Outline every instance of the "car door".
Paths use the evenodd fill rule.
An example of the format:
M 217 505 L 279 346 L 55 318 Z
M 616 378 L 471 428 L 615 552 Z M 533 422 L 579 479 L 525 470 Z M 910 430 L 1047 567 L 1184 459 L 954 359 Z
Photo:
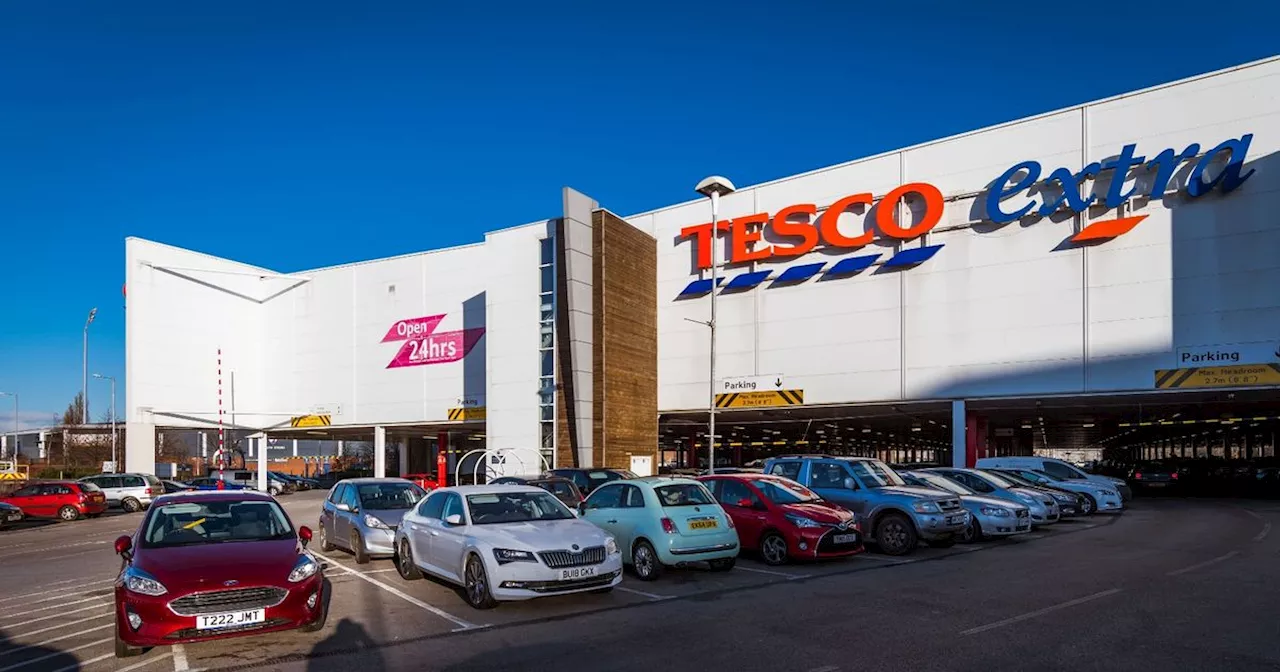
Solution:
M 340 502 L 345 505 L 347 510 L 335 509 L 334 528 L 334 538 L 340 540 L 341 544 L 349 550 L 353 550 L 350 539 L 353 531 L 359 527 L 355 523 L 357 516 L 361 515 L 359 497 L 357 487 L 350 483 L 345 483 Z
M 619 512 L 622 506 L 623 484 L 610 484 L 601 487 L 587 497 L 583 504 L 582 518 L 594 524 L 614 536 L 621 549 L 629 549 L 633 533 L 629 530 L 624 531 L 620 524 Z
M 440 519 L 436 520 L 430 532 L 431 539 L 428 551 L 432 564 L 446 577 L 461 582 L 463 554 L 469 529 L 469 519 L 461 496 L 456 493 L 445 493 L 444 506 Z M 460 524 L 449 524 L 446 519 L 454 515 L 460 516 Z
M 644 491 L 640 487 L 630 484 L 621 484 L 611 487 L 619 492 L 618 507 L 613 512 L 612 520 L 616 520 L 612 532 L 621 549 L 630 557 L 631 541 L 641 535 L 659 517 L 646 500 Z
M 41 489 L 41 485 L 29 485 L 15 491 L 5 500 L 12 505 L 22 509 L 25 516 L 36 516 L 39 496 Z
M 768 510 L 761 497 L 748 484 L 735 479 L 724 479 L 711 482 L 719 486 L 712 490 L 713 495 L 733 520 L 738 531 L 740 542 L 746 548 L 757 548 L 760 537 L 768 522 Z
M 405 528 L 405 538 L 409 541 L 413 555 L 419 565 L 436 576 L 442 573 L 440 568 L 436 567 L 431 552 L 432 540 L 437 536 L 443 514 L 445 501 L 450 494 L 446 492 L 435 492 L 430 494 L 420 502 L 413 517 L 407 517 L 403 524 Z
M 841 460 L 814 460 L 809 463 L 805 479 L 802 483 L 825 499 L 847 508 L 864 517 L 870 515 L 868 497 L 862 496 L 864 492 L 857 478 L 852 475 Z
M 319 522 L 319 526 L 325 535 L 330 544 L 335 537 L 335 529 L 334 520 L 336 516 L 337 509 L 337 505 L 341 500 L 342 491 L 347 486 L 344 484 L 338 484 L 332 489 L 327 498 L 323 501 L 320 513 Z

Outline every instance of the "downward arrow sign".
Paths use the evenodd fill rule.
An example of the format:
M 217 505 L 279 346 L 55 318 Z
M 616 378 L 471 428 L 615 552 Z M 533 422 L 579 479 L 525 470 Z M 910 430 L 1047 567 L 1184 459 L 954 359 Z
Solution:
M 782 383 L 781 379 L 780 378 L 776 379 L 775 384 L 776 387 L 780 387 Z M 1277 355 L 1280 356 L 1280 354 Z

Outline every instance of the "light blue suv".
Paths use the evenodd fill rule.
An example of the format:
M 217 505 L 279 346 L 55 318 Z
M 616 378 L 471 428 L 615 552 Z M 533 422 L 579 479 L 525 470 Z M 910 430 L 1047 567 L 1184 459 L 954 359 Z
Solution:
M 825 499 L 851 510 L 865 523 L 864 531 L 883 553 L 896 556 L 911 553 L 922 539 L 934 547 L 951 547 L 969 526 L 970 516 L 955 494 L 930 488 L 910 486 L 895 472 L 881 461 L 869 458 L 803 455 L 771 458 L 765 462 L 764 473 L 782 476 L 802 483 Z

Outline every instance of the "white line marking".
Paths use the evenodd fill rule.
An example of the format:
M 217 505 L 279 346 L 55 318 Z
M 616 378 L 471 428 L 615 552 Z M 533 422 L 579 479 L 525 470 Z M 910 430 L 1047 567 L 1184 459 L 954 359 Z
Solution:
M 78 547 L 90 545 L 107 544 L 106 540 L 98 541 L 85 542 L 33 549 L 29 549 L 12 553 L 0 555 L 0 559 L 6 558 L 14 556 L 47 551 L 60 550 L 68 548 Z
M 1233 551 L 1209 560 L 1176 570 L 1167 573 L 1166 576 L 1178 576 L 1231 558 L 1239 554 L 1239 551 Z
M 348 568 L 321 554 L 313 551 L 313 555 L 322 559 L 334 566 L 355 577 L 379 587 L 388 592 L 427 611 L 452 622 L 464 629 L 470 629 L 487 626 L 473 624 L 418 599 L 392 586 Z
M 62 617 L 66 615 L 97 609 L 102 609 L 109 608 L 113 605 L 106 603 L 100 603 L 74 610 L 40 617 L 32 619 L 24 619 L 19 625 L 24 625 Z
M 171 647 L 175 672 L 186 672 L 190 669 L 184 646 L 181 644 L 176 644 Z
M 655 600 L 670 599 L 670 596 L 659 595 L 642 591 L 629 588 L 619 585 L 614 588 L 621 591 L 639 595 Z
M 100 615 L 97 615 L 57 625 L 47 627 L 30 632 L 18 633 L 11 636 L 13 637 L 24 637 L 45 632 L 62 628 L 100 618 Z
M 1264 526 L 1260 533 L 1253 538 L 1253 541 L 1257 542 L 1261 542 L 1269 533 L 1272 527 L 1271 523 L 1267 522 Z
M 390 572 L 397 571 L 393 566 L 392 568 L 387 568 L 371 570 L 366 571 L 361 573 L 368 575 L 369 574 L 386 573 Z
M 53 671 L 54 672 L 68 672 L 81 670 L 85 666 L 114 657 L 114 651 L 85 661 L 74 663 L 71 665 L 63 667 Z
M 130 672 L 139 668 L 164 660 L 173 654 L 170 652 L 166 652 L 153 658 L 151 658 L 117 670 L 114 672 Z
M 1115 588 L 1111 589 L 1044 608 L 985 625 L 962 631 L 959 635 L 968 635 L 977 634 L 1015 623 L 1034 618 L 1063 609 L 1119 593 L 1122 589 Z
M 737 565 L 737 569 L 744 571 L 777 576 L 784 577 L 789 579 L 804 578 L 804 575 L 800 575 L 768 570 L 745 567 L 741 565 Z
M 92 647 L 112 641 L 112 638 L 105 638 L 69 649 L 57 651 L 13 665 L 8 666 L 0 669 L 0 672 L 5 672 L 61 655 Z
M 42 646 L 66 639 L 79 636 L 86 633 L 93 632 L 109 628 L 114 627 L 114 623 L 102 626 L 88 629 L 48 639 L 34 644 L 26 645 L 13 649 L 6 650 L 4 653 L 10 655 L 19 651 Z
M 49 606 L 17 613 L 5 614 L 2 618 L 8 619 L 48 610 L 61 608 L 66 606 L 70 606 L 87 602 L 97 601 L 106 596 L 98 596 L 96 597 L 91 597 L 70 602 L 66 602 Z M 75 612 L 66 612 L 70 614 Z
M 59 593 L 65 591 L 82 589 L 104 583 L 111 583 L 115 581 L 114 577 L 113 579 L 109 579 L 71 586 L 9 597 L 0 598 L 0 602 L 4 602 L 54 593 Z M 63 599 L 68 596 L 64 594 L 63 596 L 38 600 L 34 603 L 49 601 L 53 599 Z

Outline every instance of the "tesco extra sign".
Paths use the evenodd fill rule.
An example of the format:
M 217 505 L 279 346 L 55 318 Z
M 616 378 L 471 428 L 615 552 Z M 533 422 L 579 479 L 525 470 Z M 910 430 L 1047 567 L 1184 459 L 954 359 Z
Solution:
M 1243 170 L 1252 134 L 1224 141 L 1202 153 L 1198 142 L 1179 150 L 1169 147 L 1149 158 L 1136 154 L 1136 144 L 1125 145 L 1115 158 L 1088 164 L 1077 172 L 1062 166 L 1048 171 L 1037 161 L 1018 162 L 993 180 L 981 197 L 989 221 L 1002 224 L 1034 216 L 1045 217 L 1060 209 L 1078 213 L 1099 205 L 1114 210 L 1137 195 L 1157 199 L 1166 193 L 1180 167 L 1192 166 L 1182 191 L 1192 200 L 1216 190 L 1224 194 L 1234 191 L 1255 172 Z M 870 193 L 857 193 L 837 200 L 819 214 L 815 203 L 793 204 L 774 213 L 759 213 L 717 222 L 717 233 L 728 235 L 728 264 L 762 261 L 787 261 L 804 255 L 821 246 L 857 251 L 877 239 L 913 241 L 934 229 L 942 218 L 947 200 L 937 187 L 924 181 L 901 185 L 878 200 Z M 943 245 L 902 248 L 885 260 L 879 252 L 843 259 L 828 267 L 825 261 L 778 270 L 757 270 L 717 281 L 726 289 L 746 289 L 767 281 L 802 281 L 824 271 L 827 276 L 851 275 L 878 263 L 887 268 L 915 266 L 932 257 Z M 1074 244 L 1114 238 L 1132 230 L 1147 214 L 1093 221 L 1069 238 Z M 711 222 L 682 228 L 679 239 L 692 241 L 697 269 L 711 267 Z M 874 208 L 873 227 L 857 235 L 849 235 L 838 228 L 839 218 L 853 208 Z M 711 291 L 710 278 L 691 281 L 680 297 Z M 906 201 L 917 215 L 913 224 L 897 221 L 898 203 Z M 1111 178 L 1105 194 L 1095 194 L 1093 182 L 1106 174 Z M 765 227 L 780 244 L 764 244 Z M 1225 162 L 1223 166 L 1209 175 L 1213 165 Z

